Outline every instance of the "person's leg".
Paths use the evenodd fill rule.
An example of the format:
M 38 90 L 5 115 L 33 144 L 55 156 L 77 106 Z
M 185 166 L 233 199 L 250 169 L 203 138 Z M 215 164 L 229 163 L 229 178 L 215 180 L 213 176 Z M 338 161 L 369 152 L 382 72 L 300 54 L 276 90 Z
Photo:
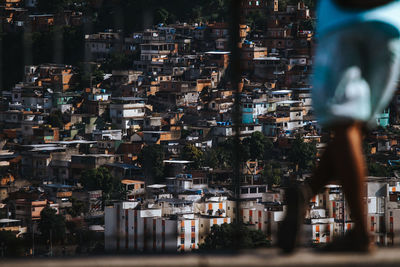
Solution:
M 355 123 L 350 125 L 342 127 L 337 127 L 334 129 L 335 135 L 333 142 L 335 148 L 332 153 L 333 157 L 332 162 L 336 171 L 337 178 L 341 182 L 345 196 L 351 212 L 351 217 L 355 224 L 354 233 L 360 237 L 367 237 L 368 233 L 365 215 L 365 205 L 364 201 L 365 193 L 366 167 L 365 161 L 362 148 L 362 141 L 363 137 L 362 132 L 362 125 L 358 123 Z
M 321 192 L 322 189 L 328 184 L 335 180 L 335 169 L 333 166 L 334 155 L 333 154 L 335 147 L 335 145 L 331 143 L 333 142 L 329 142 L 325 150 L 322 155 L 318 164 L 315 169 L 311 178 L 306 185 L 310 188 L 311 193 L 310 198 L 315 195 Z
M 309 183 L 309 186 L 313 195 L 319 193 L 324 186 L 335 180 L 342 184 L 344 193 L 350 209 L 352 218 L 355 223 L 355 231 L 360 234 L 367 233 L 367 229 L 365 217 L 365 206 L 363 200 L 365 196 L 364 188 L 365 184 L 366 168 L 362 148 L 362 124 L 358 123 L 355 123 L 347 125 L 333 127 L 334 136 L 333 140 L 329 143 L 327 148 L 322 157 Z

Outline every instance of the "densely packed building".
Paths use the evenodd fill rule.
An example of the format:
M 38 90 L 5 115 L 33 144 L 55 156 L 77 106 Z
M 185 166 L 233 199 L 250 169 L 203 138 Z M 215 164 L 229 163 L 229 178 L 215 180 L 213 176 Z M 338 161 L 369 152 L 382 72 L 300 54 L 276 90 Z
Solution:
M 252 1 L 244 1 L 243 8 L 246 14 L 259 11 L 268 13 L 267 28 L 256 31 L 244 23 L 240 25 L 242 75 L 238 93 L 230 82 L 229 26 L 226 22 L 161 24 L 135 33 L 107 30 L 84 35 L 86 59 L 94 69 L 104 64 L 114 54 L 135 55 L 128 69 L 113 69 L 99 78 L 90 72 L 86 88 L 81 84 L 82 72 L 77 66 L 59 64 L 26 65 L 23 79 L 10 90 L 2 90 L 0 110 L 0 229 L 15 231 L 17 236 L 37 233 L 42 209 L 50 207 L 67 220 L 104 234 L 104 248 L 108 251 L 188 251 L 198 249 L 215 225 L 240 221 L 250 228 L 262 231 L 269 242 L 274 243 L 277 230 L 286 210 L 283 189 L 288 181 L 305 180 L 311 171 L 289 155 L 298 140 L 315 148 L 313 162 L 321 155 L 327 137 L 313 116 L 310 79 L 312 71 L 315 32 L 303 24 L 314 19 L 314 13 L 302 2 L 279 9 L 279 1 Z M 329 242 L 333 237 L 351 229 L 352 223 L 339 185 L 330 185 L 310 202 L 306 218 L 305 240 L 309 245 Z M 368 177 L 368 222 L 378 244 L 393 245 L 398 239 L 396 232 L 400 230 L 399 203 L 400 186 L 396 176 L 388 178 Z M 64 11 L 62 20 L 58 15 L 29 15 L 29 9 L 36 1 L 3 1 L 1 17 L 3 28 L 12 31 L 29 23 L 33 31 L 44 31 L 54 23 L 81 24 L 81 14 Z M 384 166 L 399 165 L 396 131 L 374 131 L 367 140 L 370 155 L 384 155 L 391 159 Z M 241 163 L 240 204 L 233 191 L 232 151 L 240 154 L 251 153 Z M 384 128 L 397 123 L 398 96 L 391 107 L 383 112 L 376 122 Z M 233 126 L 235 104 L 242 113 L 240 127 Z M 238 133 L 244 148 L 236 151 L 231 140 Z M 113 181 L 95 183 L 95 179 L 106 179 L 106 172 Z M 264 150 L 256 152 L 260 141 Z M 84 203 L 85 208 L 78 209 L 77 203 Z M 239 93 L 240 103 L 235 103 L 235 97 Z

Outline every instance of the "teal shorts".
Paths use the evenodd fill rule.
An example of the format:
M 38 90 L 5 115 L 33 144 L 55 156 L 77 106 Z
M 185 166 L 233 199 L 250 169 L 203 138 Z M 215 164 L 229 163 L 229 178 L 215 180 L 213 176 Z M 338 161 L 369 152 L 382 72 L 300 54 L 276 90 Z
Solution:
M 390 25 L 379 22 L 364 22 L 347 26 L 343 29 L 338 29 L 323 35 L 319 41 L 314 63 L 313 86 L 313 106 L 318 122 L 323 126 L 333 126 L 357 121 L 364 122 L 372 127 L 376 126 L 376 117 L 389 103 L 397 86 L 400 69 L 400 44 L 399 31 Z

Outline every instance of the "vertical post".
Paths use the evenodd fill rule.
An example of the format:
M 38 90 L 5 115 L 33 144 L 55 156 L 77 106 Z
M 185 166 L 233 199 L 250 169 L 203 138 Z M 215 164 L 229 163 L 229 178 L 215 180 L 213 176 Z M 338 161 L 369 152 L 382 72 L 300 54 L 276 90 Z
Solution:
M 63 50 L 64 49 L 63 44 L 63 27 L 61 26 L 55 26 L 53 34 L 54 34 L 53 38 L 53 62 L 57 64 L 62 64 L 64 63 L 64 59 Z
M 35 238 L 34 240 L 35 236 L 35 232 L 34 234 L 35 226 L 33 222 L 32 227 L 32 256 L 36 255 L 34 254 L 35 252 Z
M 346 222 L 345 215 L 345 196 L 343 190 L 342 193 L 342 214 L 343 218 L 342 227 L 342 234 L 344 237 L 345 233 Z
M 82 65 L 83 69 L 79 70 L 85 74 L 90 74 L 91 76 L 91 67 L 89 62 L 93 59 L 92 58 L 90 49 L 91 48 L 86 45 L 88 44 L 86 41 L 86 36 L 93 33 L 93 22 L 92 24 L 93 13 L 91 9 L 88 9 L 88 10 L 85 16 L 85 22 L 83 25 L 84 39 L 85 37 L 84 44 L 84 59 Z M 91 79 L 89 83 L 92 83 Z
M 50 254 L 51 258 L 53 255 L 52 240 L 52 229 L 50 229 Z
M 23 38 L 24 56 L 24 74 L 25 72 L 25 66 L 34 64 L 33 63 L 33 49 L 32 30 L 32 25 L 30 21 L 24 28 Z
M 1 22 L 0 24 L 0 90 L 1 90 L 5 89 L 2 87 L 4 86 L 3 83 L 3 51 L 3 26 Z
M 241 112 L 241 91 L 239 87 L 240 79 L 241 75 L 240 56 L 239 41 L 240 43 L 240 25 L 239 27 L 241 16 L 241 0 L 230 0 L 230 7 L 230 47 L 231 52 L 230 63 L 230 80 L 232 89 L 235 93 L 233 112 L 233 127 L 235 132 L 234 139 L 233 184 L 236 205 L 235 224 L 240 228 L 242 219 L 240 213 L 240 193 L 241 173 L 240 171 L 242 163 L 241 161 L 240 138 Z M 242 238 L 240 235 L 240 231 L 236 231 L 235 246 L 236 250 L 240 248 Z

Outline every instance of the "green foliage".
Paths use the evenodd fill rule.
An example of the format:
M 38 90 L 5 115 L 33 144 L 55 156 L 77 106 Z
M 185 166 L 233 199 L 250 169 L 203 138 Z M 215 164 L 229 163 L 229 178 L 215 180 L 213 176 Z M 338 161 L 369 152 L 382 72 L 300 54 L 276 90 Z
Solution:
M 235 147 L 234 140 L 231 138 L 219 144 L 218 145 L 216 149 L 217 151 L 217 157 L 219 166 L 224 169 L 227 168 L 231 168 L 235 159 Z M 248 158 L 248 154 L 250 153 L 243 148 L 243 150 L 240 143 L 239 145 L 239 149 L 236 149 L 241 153 L 237 156 L 239 156 L 239 160 L 243 161 L 243 160 Z
M 56 48 L 55 36 L 61 34 L 63 39 L 62 46 L 57 48 L 57 52 L 60 57 L 57 59 L 58 63 L 77 65 L 79 61 L 83 61 L 84 57 L 84 39 L 83 26 L 76 27 L 74 26 L 54 26 L 47 32 L 12 32 L 0 34 L 0 40 L 2 48 L 0 51 L 1 58 L 3 67 L 0 77 L 0 89 L 10 90 L 17 82 L 23 80 L 24 70 L 24 65 L 56 62 L 55 54 Z
M 70 4 L 70 1 L 68 0 L 50 0 L 52 1 L 46 0 L 37 0 L 37 8 L 40 12 L 49 13 L 55 13 L 60 12 Z
M 383 177 L 391 177 L 393 176 L 392 171 L 390 167 L 376 162 L 369 161 L 367 164 L 368 168 L 368 173 L 370 176 Z
M 102 64 L 101 69 L 103 71 L 107 73 L 111 73 L 113 69 L 114 70 L 124 70 L 131 69 L 133 64 L 133 60 L 138 59 L 139 52 L 138 54 L 139 49 L 136 53 L 130 54 L 126 54 L 118 52 L 112 53 L 108 59 Z
M 208 21 L 225 21 L 227 20 L 229 5 L 229 1 L 227 0 L 208 0 L 210 1 L 206 1 L 206 3 L 202 2 L 203 10 L 203 17 Z
M 82 185 L 87 191 L 96 190 L 102 190 L 104 200 L 108 200 L 112 198 L 121 198 L 123 191 L 122 185 L 119 179 L 112 176 L 107 168 L 104 167 L 100 167 L 96 169 L 87 170 L 82 173 L 80 181 Z
M 218 21 L 227 21 L 228 9 L 229 0 L 193 0 L 189 1 L 185 0 L 176 0 L 172 3 L 164 0 L 114 0 L 112 1 L 103 1 L 101 6 L 92 8 L 93 16 L 93 22 L 95 30 L 114 29 L 122 29 L 126 32 L 133 32 L 160 23 L 174 23 L 177 21 L 193 22 Z M 114 18 L 118 16 L 118 21 Z
M 151 184 L 161 182 L 164 176 L 164 167 L 163 163 L 164 157 L 163 146 L 156 144 L 152 144 L 154 145 L 149 145 L 144 147 L 138 156 L 138 160 L 144 170 L 145 175 L 147 183 Z
M 87 212 L 89 207 L 88 208 L 88 203 L 80 200 L 78 200 L 75 198 L 71 198 L 72 206 L 73 207 L 68 208 L 68 212 L 72 217 L 76 217 L 81 215 L 83 213 Z
M 210 149 L 206 149 L 203 153 L 203 165 L 207 167 L 214 168 L 220 167 L 219 166 L 219 162 L 217 149 L 212 149 L 212 148 Z
M 299 26 L 299 29 L 302 30 L 311 31 L 315 31 L 316 29 L 316 21 L 317 20 L 309 18 L 311 19 L 307 19 L 302 21 L 301 22 Z
M 0 51 L 2 69 L 0 75 L 0 89 L 9 90 L 18 82 L 22 80 L 24 73 L 24 68 L 23 68 L 25 60 L 24 53 L 20 52 L 24 50 L 24 46 L 25 42 L 22 33 L 9 33 L 5 34 L 0 34 L 0 45 L 2 48 Z
M 90 65 L 82 66 L 81 64 L 80 69 L 80 85 L 82 88 L 86 88 L 92 86 L 94 86 L 104 80 L 104 72 L 96 66 L 94 65 Z
M 192 165 L 191 163 L 192 168 L 197 169 L 201 167 L 202 166 L 203 158 L 203 152 L 198 148 L 191 144 L 186 144 L 183 149 L 182 154 L 182 158 L 185 160 L 193 161 Z
M 283 11 L 286 10 L 287 5 L 297 5 L 299 1 L 300 2 L 302 1 L 300 0 L 279 0 L 279 10 Z M 301 2 L 304 2 L 306 6 L 307 6 L 311 9 L 315 9 L 317 0 L 304 0 Z
M 317 151 L 315 142 L 309 143 L 305 143 L 303 139 L 299 137 L 297 137 L 292 143 L 288 155 L 288 159 L 301 170 L 309 170 L 313 168 L 315 161 Z
M 211 99 L 211 93 L 212 91 L 210 87 L 209 86 L 205 86 L 202 90 L 199 95 L 199 98 L 203 104 L 206 104 L 206 109 L 208 108 L 208 104 Z
M 251 30 L 265 30 L 267 26 L 268 17 L 266 11 L 262 11 L 258 10 L 256 11 L 250 12 L 246 17 L 246 24 L 250 26 Z
M 264 166 L 264 168 L 262 172 L 262 176 L 263 182 L 269 185 L 269 187 L 272 187 L 272 185 L 276 185 L 279 186 L 281 182 L 282 172 L 282 171 L 281 167 L 279 163 L 271 162 L 267 162 Z
M 169 16 L 169 12 L 167 10 L 163 8 L 160 8 L 156 10 L 156 21 L 159 23 L 167 23 Z
M 51 112 L 48 119 L 48 123 L 53 127 L 58 127 L 56 128 L 63 129 L 64 127 L 64 125 L 62 117 L 62 112 L 60 110 L 56 110 L 52 112 Z
M 39 229 L 43 238 L 50 241 L 50 237 L 52 239 L 51 242 L 59 242 L 63 241 L 65 234 L 65 230 L 66 226 L 65 219 L 62 215 L 58 215 L 56 210 L 50 207 L 45 207 L 41 212 L 40 214 L 41 216 L 39 224 Z
M 245 148 L 245 151 L 249 151 L 249 159 L 255 160 L 257 159 L 262 160 L 266 158 L 266 156 L 273 146 L 272 142 L 262 134 L 263 133 L 257 131 L 257 132 L 252 133 L 251 137 L 244 139 L 242 143 Z
M 191 131 L 190 130 L 182 129 L 181 132 L 181 139 L 184 139 L 191 134 Z
M 225 169 L 232 168 L 234 160 L 239 160 L 240 162 L 244 162 L 250 159 L 256 160 L 265 160 L 271 158 L 272 154 L 273 143 L 260 132 L 254 132 L 251 136 L 245 139 L 237 145 L 238 147 L 236 148 L 233 138 L 227 139 L 226 141 L 222 142 L 210 149 L 206 150 L 203 154 L 203 164 L 210 167 L 215 168 Z M 235 159 L 237 155 L 239 158 Z M 236 151 L 238 153 L 235 155 Z
M 264 247 L 270 246 L 270 244 L 263 232 L 259 230 L 252 230 L 247 227 L 243 225 L 231 224 L 227 224 L 225 223 L 221 225 L 216 225 L 212 226 L 210 234 L 206 238 L 204 243 L 200 245 L 200 250 L 223 250 L 246 249 Z
M 0 231 L 0 253 L 4 253 L 3 255 L 6 257 L 17 257 L 24 256 L 24 252 L 26 248 L 26 244 L 24 240 L 24 239 L 16 237 L 16 233 L 11 231 Z

